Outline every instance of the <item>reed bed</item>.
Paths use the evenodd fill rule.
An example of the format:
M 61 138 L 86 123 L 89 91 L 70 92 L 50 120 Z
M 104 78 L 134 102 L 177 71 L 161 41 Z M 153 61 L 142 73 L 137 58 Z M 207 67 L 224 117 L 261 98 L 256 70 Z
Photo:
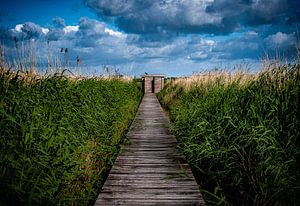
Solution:
M 201 74 L 186 78 L 171 79 L 167 81 L 166 86 L 158 96 L 161 103 L 168 112 L 172 122 L 172 131 L 177 136 L 180 148 L 191 165 L 203 195 L 208 205 L 299 205 L 300 185 L 299 160 L 300 150 L 299 146 L 300 122 L 299 100 L 300 90 L 300 64 L 272 64 L 263 68 L 261 72 L 253 74 L 239 70 L 235 73 L 217 72 Z
M 68 77 L 65 72 L 42 76 L 31 70 L 12 70 L 9 65 L 2 61 L 0 71 L 0 205 L 87 205 L 93 202 L 99 192 L 109 168 L 113 163 L 128 128 L 136 113 L 142 95 L 140 83 L 128 79 L 124 80 L 113 78 L 108 79 L 98 78 Z

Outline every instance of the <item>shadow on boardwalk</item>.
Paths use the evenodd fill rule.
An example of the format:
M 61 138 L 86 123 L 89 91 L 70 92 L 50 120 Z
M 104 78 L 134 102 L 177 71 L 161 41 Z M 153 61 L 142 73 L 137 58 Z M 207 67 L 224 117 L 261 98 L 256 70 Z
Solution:
M 170 134 L 169 126 L 169 122 L 162 109 L 155 95 L 156 94 L 145 94 L 137 115 L 127 135 L 130 141 L 121 151 L 114 164 L 98 198 L 95 203 L 96 206 L 113 205 L 184 205 L 205 205 L 203 199 L 198 189 L 198 186 L 188 165 L 182 155 L 179 154 L 176 148 L 177 144 L 175 137 Z

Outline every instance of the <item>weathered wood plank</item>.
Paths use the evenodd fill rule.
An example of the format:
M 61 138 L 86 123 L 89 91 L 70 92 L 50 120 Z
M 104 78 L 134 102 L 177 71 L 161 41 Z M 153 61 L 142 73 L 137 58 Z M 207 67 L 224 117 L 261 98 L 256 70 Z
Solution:
M 186 200 L 199 198 L 199 193 L 194 193 L 196 192 L 190 193 L 185 192 L 177 193 L 172 193 L 162 194 L 161 190 L 159 193 L 159 194 L 139 193 L 135 193 L 127 192 L 128 193 L 117 192 L 107 193 L 103 192 L 101 193 L 103 198 L 105 199 L 109 199 L 120 198 L 127 199 L 129 195 L 131 199 L 141 198 L 141 196 L 145 199 L 147 199 L 155 197 L 158 199 L 168 199 L 172 200 L 175 199 L 179 199 L 183 200 L 184 199 Z
M 199 205 L 205 205 L 197 184 L 189 167 L 184 158 L 178 151 L 176 138 L 170 133 L 169 126 L 169 122 L 157 100 L 155 95 L 151 94 L 146 94 L 143 99 L 136 117 L 127 135 L 128 143 L 122 148 L 95 204 L 96 206 L 105 205 Z
M 169 180 L 172 180 L 178 182 L 194 181 L 194 179 L 190 177 L 184 177 L 177 175 L 179 176 L 161 177 L 156 175 L 145 177 L 145 176 L 127 175 L 119 175 L 113 174 L 115 175 L 110 175 L 110 177 L 106 180 L 118 180 L 122 181 L 125 177 L 127 181 L 128 180 L 134 180 L 138 182 L 139 181 L 156 181 L 161 182 L 158 180 L 165 180 L 169 182 Z
M 154 206 L 152 205 L 161 206 L 199 206 L 204 205 L 204 201 L 203 203 L 195 203 L 199 200 L 198 199 L 192 200 L 194 199 L 188 200 L 168 200 L 158 199 L 160 200 L 154 199 L 148 199 L 144 201 L 142 200 L 130 200 L 126 199 L 126 200 L 121 199 L 107 200 L 106 201 L 105 199 L 100 202 L 96 202 L 95 206 L 114 206 L 123 205 L 138 206 L 142 205 L 147 206 Z
M 205 205 L 204 201 L 203 200 L 199 201 L 199 198 L 191 199 L 183 199 L 185 200 L 179 199 L 158 199 L 154 197 L 146 199 L 140 198 L 131 199 L 131 198 L 124 199 L 124 198 L 118 199 L 120 198 L 108 199 L 104 199 L 104 197 L 101 201 L 97 201 L 95 205 L 97 206 L 112 205 L 128 205 L 135 206 L 144 205 L 148 205 L 171 206 L 198 206 Z

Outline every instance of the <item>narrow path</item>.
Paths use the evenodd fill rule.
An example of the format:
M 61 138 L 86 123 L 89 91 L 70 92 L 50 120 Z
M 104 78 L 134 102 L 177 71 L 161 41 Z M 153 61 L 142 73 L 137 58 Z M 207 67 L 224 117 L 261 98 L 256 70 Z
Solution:
M 98 198 L 95 203 L 95 206 L 114 205 L 176 205 L 180 206 L 189 205 L 204 205 L 203 199 L 198 189 L 198 186 L 188 165 L 182 155 L 179 154 L 176 148 L 177 142 L 174 136 L 170 134 L 169 126 L 169 122 L 162 109 L 155 95 L 156 94 L 145 94 L 137 115 L 127 135 L 129 142 L 121 151 L 114 164 Z

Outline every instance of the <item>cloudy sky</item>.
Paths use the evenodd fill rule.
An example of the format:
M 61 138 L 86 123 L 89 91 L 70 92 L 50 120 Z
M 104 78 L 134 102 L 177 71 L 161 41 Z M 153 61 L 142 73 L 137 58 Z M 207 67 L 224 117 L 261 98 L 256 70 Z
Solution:
M 81 61 L 82 73 L 102 73 L 104 65 L 120 69 L 123 73 L 137 76 L 145 72 L 152 73 L 164 73 L 169 76 L 189 75 L 195 72 L 217 68 L 232 68 L 237 64 L 250 65 L 254 70 L 266 55 L 272 55 L 276 49 L 287 58 L 293 59 L 297 42 L 300 19 L 300 0 L 294 0 L 83 0 L 0 0 L 0 42 L 6 50 L 6 54 L 15 54 L 15 38 L 20 46 L 22 40 L 27 44 L 29 37 L 33 43 L 34 51 L 36 58 L 40 63 L 47 62 L 47 57 L 51 52 L 51 58 L 62 58 L 61 48 L 67 48 L 71 65 L 76 65 L 77 55 Z

